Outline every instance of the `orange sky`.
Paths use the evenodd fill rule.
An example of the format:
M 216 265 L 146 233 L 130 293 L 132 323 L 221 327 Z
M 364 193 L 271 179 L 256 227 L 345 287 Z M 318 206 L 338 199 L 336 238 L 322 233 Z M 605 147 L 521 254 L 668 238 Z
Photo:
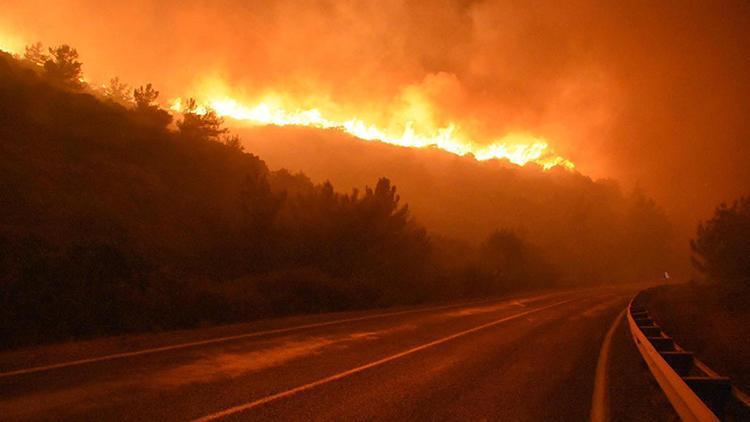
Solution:
M 398 132 L 406 117 L 416 122 L 416 130 L 429 134 L 454 122 L 473 143 L 490 143 L 511 133 L 526 133 L 547 141 L 556 153 L 575 162 L 581 172 L 598 177 L 615 177 L 630 186 L 638 184 L 680 219 L 689 222 L 706 214 L 716 203 L 750 191 L 750 126 L 746 121 L 750 103 L 750 5 L 747 1 L 684 2 L 672 7 L 661 2 L 603 1 L 541 2 L 503 1 L 379 1 L 365 2 L 301 1 L 175 1 L 138 0 L 123 2 L 82 0 L 46 1 L 5 0 L 0 20 L 0 47 L 14 48 L 38 40 L 47 44 L 68 43 L 79 49 L 88 79 L 101 82 L 115 75 L 134 85 L 152 81 L 167 99 L 187 95 L 207 95 L 219 83 L 227 96 L 251 103 L 266 95 L 279 95 L 300 108 L 319 108 L 334 119 L 360 118 Z

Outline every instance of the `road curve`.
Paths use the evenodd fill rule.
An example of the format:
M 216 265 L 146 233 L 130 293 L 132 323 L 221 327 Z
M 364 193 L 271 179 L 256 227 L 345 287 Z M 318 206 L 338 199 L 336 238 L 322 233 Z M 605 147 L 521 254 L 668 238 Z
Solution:
M 270 321 L 251 325 L 249 331 L 196 330 L 148 337 L 130 342 L 124 338 L 95 348 L 97 342 L 33 349 L 0 354 L 0 414 L 3 420 L 371 420 L 587 420 L 591 411 L 595 376 L 603 339 L 624 307 L 636 289 L 626 287 L 549 292 L 481 302 Z M 625 384 L 605 387 L 616 395 L 653 393 L 646 377 L 631 376 Z M 612 368 L 613 373 L 644 370 L 633 357 L 612 357 L 616 364 L 633 368 Z M 642 406 L 639 414 L 667 420 L 656 406 Z M 624 343 L 613 340 L 613 349 L 622 349 Z M 619 382 L 618 377 L 608 376 L 609 382 Z M 616 400 L 605 405 L 620 406 Z M 628 413 L 610 412 L 616 417 Z

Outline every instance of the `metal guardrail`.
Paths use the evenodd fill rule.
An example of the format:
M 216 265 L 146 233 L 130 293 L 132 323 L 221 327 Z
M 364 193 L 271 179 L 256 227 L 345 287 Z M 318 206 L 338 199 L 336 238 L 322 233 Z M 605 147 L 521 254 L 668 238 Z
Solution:
M 694 365 L 692 354 L 680 349 L 675 345 L 673 340 L 662 333 L 660 329 L 650 318 L 645 308 L 633 305 L 638 296 L 635 297 L 628 306 L 627 318 L 631 334 L 643 358 L 657 382 L 679 416 L 686 422 L 699 421 L 718 421 L 719 417 L 702 398 L 698 396 L 695 390 L 707 385 L 709 389 L 714 388 L 712 384 L 729 386 L 728 379 L 721 377 L 692 377 L 688 375 Z
M 736 400 L 744 406 L 750 409 L 750 396 L 738 388 L 733 385 L 731 390 L 733 395 Z M 698 359 L 694 357 L 694 365 L 699 369 L 710 376 L 715 377 L 720 377 L 720 375 L 714 371 L 704 363 Z

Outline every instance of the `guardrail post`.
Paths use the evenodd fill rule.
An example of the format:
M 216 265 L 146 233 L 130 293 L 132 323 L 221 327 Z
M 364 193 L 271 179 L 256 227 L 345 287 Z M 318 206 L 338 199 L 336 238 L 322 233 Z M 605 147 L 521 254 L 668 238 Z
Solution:
M 750 420 L 750 397 L 732 385 L 729 378 L 720 376 L 705 365 L 691 353 L 680 348 L 652 319 L 643 305 L 644 291 L 632 298 L 627 315 L 630 332 L 640 353 L 652 374 L 673 407 L 682 420 L 699 422 L 723 420 L 729 411 L 733 420 Z
M 644 318 L 648 318 L 649 317 L 649 313 L 646 311 L 641 311 L 639 312 L 632 312 L 631 314 L 634 319 Z
M 722 420 L 724 419 L 724 411 L 731 394 L 731 385 L 728 377 L 724 377 L 687 376 L 682 378 L 698 397 L 700 397 L 717 417 Z
M 653 346 L 655 350 L 659 352 L 668 351 L 675 351 L 675 345 L 673 339 L 670 337 L 647 337 L 647 338 Z
M 640 326 L 641 331 L 643 332 L 645 336 L 650 337 L 660 337 L 662 332 L 659 326 L 654 324 L 655 325 L 644 326 Z
M 684 351 L 664 351 L 659 353 L 664 359 L 675 371 L 679 375 L 683 377 L 688 375 L 693 366 L 693 353 Z
M 646 326 L 653 325 L 654 323 L 653 319 L 649 317 L 643 317 L 641 318 L 634 318 L 635 321 L 638 326 Z

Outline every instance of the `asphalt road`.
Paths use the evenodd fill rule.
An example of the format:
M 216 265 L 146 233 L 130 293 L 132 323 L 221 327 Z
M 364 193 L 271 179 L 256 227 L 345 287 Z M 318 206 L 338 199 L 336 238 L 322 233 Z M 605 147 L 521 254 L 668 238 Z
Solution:
M 281 319 L 226 327 L 106 339 L 0 353 L 0 420 L 182 420 L 209 419 L 241 420 L 588 420 L 594 406 L 601 406 L 611 420 L 675 420 L 628 338 L 623 324 L 612 325 L 637 289 L 633 286 L 538 293 L 489 301 Z M 602 384 L 605 399 L 592 400 L 595 384 Z M 603 367 L 597 372 L 597 364 L 603 350 L 608 349 Z

